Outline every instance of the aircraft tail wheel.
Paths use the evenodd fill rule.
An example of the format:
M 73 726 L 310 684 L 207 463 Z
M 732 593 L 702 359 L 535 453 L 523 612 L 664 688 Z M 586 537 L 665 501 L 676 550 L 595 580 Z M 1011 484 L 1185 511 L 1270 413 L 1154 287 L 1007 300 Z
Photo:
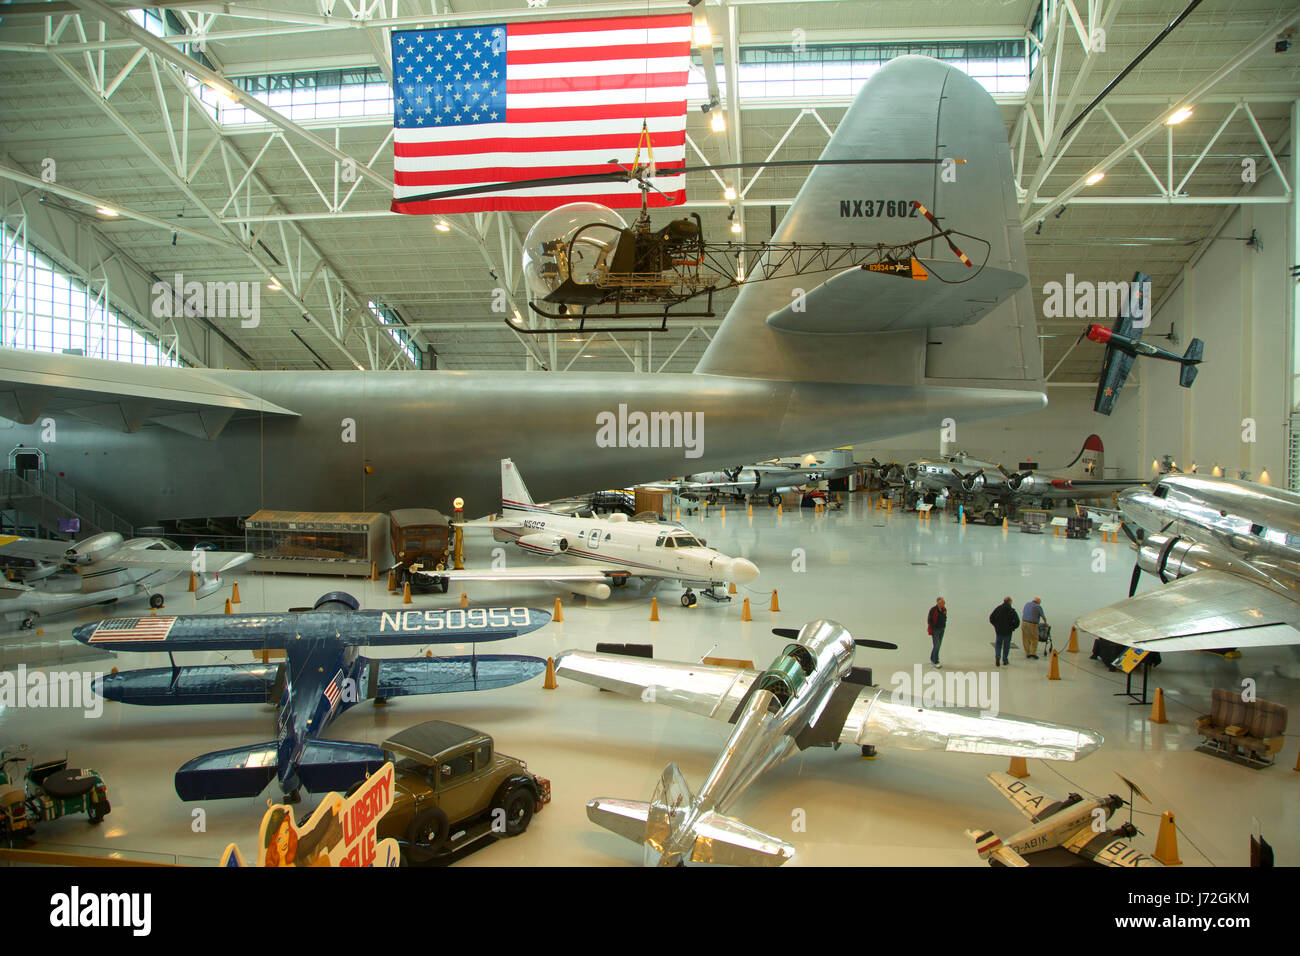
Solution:
M 774 492 L 771 492 L 768 497 L 768 502 L 770 506 L 775 507 L 781 503 L 782 499 L 780 495 Z
M 695 594 L 691 591 L 686 591 L 681 598 L 681 603 L 683 607 L 694 607 L 697 603 L 697 599 Z
M 149 603 L 151 608 L 158 609 L 163 607 L 165 602 L 162 594 L 154 594 L 150 596 Z

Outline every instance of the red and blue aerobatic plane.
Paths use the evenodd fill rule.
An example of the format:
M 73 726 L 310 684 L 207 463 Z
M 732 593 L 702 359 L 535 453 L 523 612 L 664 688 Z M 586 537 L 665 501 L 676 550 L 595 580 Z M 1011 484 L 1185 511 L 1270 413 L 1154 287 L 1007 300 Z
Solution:
M 494 689 L 526 681 L 544 672 L 544 659 L 512 654 L 370 659 L 360 655 L 357 647 L 506 640 L 536 630 L 551 620 L 549 612 L 520 607 L 360 610 L 356 599 L 343 591 L 323 594 L 310 611 L 233 615 L 190 615 L 111 619 L 75 628 L 74 637 L 86 645 L 109 651 L 159 652 L 247 650 L 284 650 L 284 662 L 238 664 L 176 665 L 116 673 L 100 677 L 95 690 L 105 699 L 144 706 L 278 702 L 278 737 L 274 741 L 208 753 L 188 761 L 175 774 L 175 788 L 182 801 L 258 796 L 274 776 L 291 802 L 302 786 L 311 792 L 343 791 L 381 766 L 386 757 L 374 744 L 321 739 L 320 735 L 334 718 L 363 699 Z

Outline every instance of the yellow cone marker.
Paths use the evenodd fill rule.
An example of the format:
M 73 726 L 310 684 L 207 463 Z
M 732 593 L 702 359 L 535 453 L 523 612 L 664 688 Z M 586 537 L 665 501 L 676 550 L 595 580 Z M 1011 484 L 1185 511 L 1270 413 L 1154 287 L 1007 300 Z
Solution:
M 741 618 L 742 622 L 747 622 L 752 621 L 752 617 L 749 597 L 744 599 Z
M 1048 678 L 1050 680 L 1061 680 L 1059 669 L 1058 654 L 1054 649 L 1051 654 Z
M 460 607 L 469 607 L 469 601 L 467 592 L 462 591 L 460 599 Z
M 402 604 L 408 604 L 412 603 L 411 589 L 409 581 L 404 583 L 403 588 L 403 593 Z
M 752 503 L 748 505 L 747 516 L 753 518 L 753 507 Z
M 396 592 L 396 578 L 395 571 L 390 569 L 388 576 L 387 590 L 391 594 Z
M 554 658 L 548 657 L 546 664 L 546 668 L 543 688 L 549 690 L 557 689 L 558 685 L 554 664 Z M 558 598 L 557 600 L 557 609 L 558 607 Z
M 237 604 L 242 603 L 239 594 L 238 583 L 237 581 L 233 583 L 231 600 L 232 604 Z
M 1011 757 L 1010 764 L 1007 772 L 1011 777 L 1022 778 L 1030 776 L 1027 768 L 1026 759 L 1022 757 Z
M 651 608 L 649 620 L 652 622 L 656 622 L 660 621 L 659 613 L 658 612 L 657 597 L 652 597 Z
M 780 608 L 778 598 L 778 593 L 776 589 L 773 589 L 770 605 L 770 611 L 775 612 L 780 611 Z
M 728 583 L 728 595 L 736 595 L 737 591 L 734 581 Z
M 1079 653 L 1077 630 L 1077 627 L 1072 626 L 1069 642 L 1066 651 L 1072 653 Z
M 188 591 L 193 592 L 197 590 L 197 580 L 195 572 L 191 570 L 189 580 Z
M 725 505 L 721 506 L 720 517 L 725 520 L 726 517 L 726 510 Z
M 228 597 L 225 601 L 224 614 L 228 615 L 232 614 L 232 606 L 231 601 Z
M 1166 811 L 1162 815 L 1157 837 L 1153 858 L 1167 866 L 1176 866 L 1183 864 L 1178 855 L 1177 842 L 1177 834 L 1174 816 L 1172 812 Z
M 555 600 L 555 604 L 553 616 L 553 621 L 559 623 L 564 621 L 561 599 L 558 596 Z
M 1162 688 L 1157 687 L 1155 693 L 1149 718 L 1150 722 L 1158 724 L 1168 723 L 1165 706 L 1165 700 Z

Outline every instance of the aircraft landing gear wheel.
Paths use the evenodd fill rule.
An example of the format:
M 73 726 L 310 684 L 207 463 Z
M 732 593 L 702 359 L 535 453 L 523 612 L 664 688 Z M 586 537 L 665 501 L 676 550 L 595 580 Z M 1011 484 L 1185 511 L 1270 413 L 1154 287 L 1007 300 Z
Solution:
M 768 502 L 769 506 L 774 507 L 778 506 L 782 501 L 781 497 L 777 492 L 773 492 L 768 495 Z
M 989 526 L 995 526 L 999 524 L 1000 520 L 998 514 L 992 510 L 984 514 L 983 519 L 985 524 Z
M 684 607 L 694 607 L 697 603 L 697 598 L 693 591 L 687 589 L 681 597 L 681 605 Z
M 150 596 L 149 603 L 151 608 L 156 609 L 163 608 L 165 601 L 164 596 L 160 594 L 154 594 Z
M 861 756 L 865 759 L 874 759 L 876 756 L 876 747 L 873 745 L 861 745 Z

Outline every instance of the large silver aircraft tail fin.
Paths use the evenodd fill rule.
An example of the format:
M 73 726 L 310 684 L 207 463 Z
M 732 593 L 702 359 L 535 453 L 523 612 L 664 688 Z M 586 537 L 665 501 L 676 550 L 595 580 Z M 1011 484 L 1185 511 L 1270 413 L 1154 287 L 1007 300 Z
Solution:
M 905 159 L 952 160 L 938 164 L 826 165 L 813 168 L 772 239 L 779 243 L 904 244 L 936 233 L 924 210 L 936 217 L 939 229 L 961 232 L 948 237 L 972 264 L 955 255 L 942 237 L 916 247 L 925 280 L 844 267 L 747 282 L 697 367 L 696 372 L 780 380 L 913 385 L 962 385 L 1041 390 L 1042 367 L 1011 155 L 1001 110 L 980 84 L 955 67 L 927 57 L 905 56 L 886 63 L 862 88 L 821 155 L 823 159 Z M 742 264 L 751 279 L 777 264 L 772 260 Z
M 646 865 L 673 865 L 684 862 L 753 866 L 779 866 L 794 855 L 794 846 L 715 811 L 696 813 L 695 800 L 678 766 L 672 762 L 664 771 L 650 802 L 603 798 L 590 801 L 587 806 L 588 817 L 593 822 L 644 847 Z

